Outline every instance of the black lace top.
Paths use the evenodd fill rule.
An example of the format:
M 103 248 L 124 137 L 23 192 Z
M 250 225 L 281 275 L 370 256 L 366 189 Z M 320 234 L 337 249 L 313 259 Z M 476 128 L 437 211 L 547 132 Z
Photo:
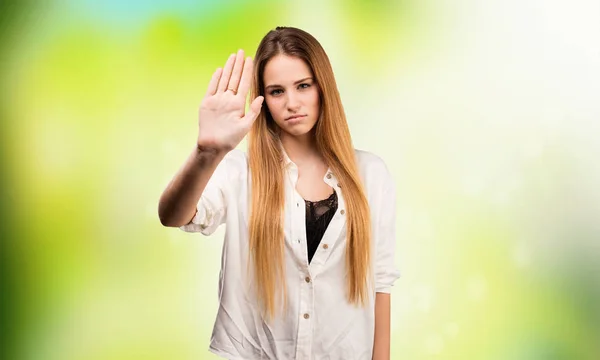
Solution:
M 313 202 L 311 201 L 305 200 L 306 217 L 306 228 L 307 242 L 308 258 L 309 264 L 314 255 L 327 228 L 330 221 L 337 210 L 338 202 L 337 193 L 335 191 L 326 199 Z

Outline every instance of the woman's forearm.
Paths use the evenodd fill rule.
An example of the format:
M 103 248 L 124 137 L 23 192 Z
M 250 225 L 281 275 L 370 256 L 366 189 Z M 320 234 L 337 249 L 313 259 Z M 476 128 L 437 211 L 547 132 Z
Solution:
M 218 165 L 225 155 L 222 151 L 194 149 L 183 166 L 174 177 L 163 192 L 159 202 L 158 212 L 161 223 L 165 226 L 178 227 L 188 224 L 196 213 L 196 206 L 210 178 Z
M 373 360 L 390 360 L 390 309 L 391 308 L 390 301 L 390 294 L 384 293 L 376 293 L 375 312 L 375 330 L 373 354 Z

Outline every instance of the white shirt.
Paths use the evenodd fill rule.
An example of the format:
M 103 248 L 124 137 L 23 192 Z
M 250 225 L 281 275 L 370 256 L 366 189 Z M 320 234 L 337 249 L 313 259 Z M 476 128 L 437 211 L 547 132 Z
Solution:
M 335 175 L 330 168 L 322 180 L 335 189 L 338 195 L 338 207 L 321 240 L 320 245 L 309 265 L 307 251 L 304 200 L 295 189 L 298 177 L 298 168 L 286 154 L 284 227 L 285 241 L 285 262 L 288 299 L 288 310 L 269 324 L 261 318 L 257 301 L 252 294 L 247 268 L 248 262 L 250 181 L 247 154 L 239 150 L 233 150 L 226 155 L 209 181 L 198 203 L 196 215 L 190 224 L 180 227 L 185 231 L 211 235 L 220 224 L 226 223 L 219 284 L 220 303 L 213 331 L 209 351 L 228 359 L 331 360 L 371 359 L 374 339 L 375 292 L 389 293 L 399 273 L 394 264 L 395 238 L 395 191 L 394 182 L 383 161 L 367 151 L 354 150 L 370 207 L 373 248 L 372 259 L 374 287 L 366 307 L 351 305 L 345 295 L 345 267 L 346 221 L 343 191 L 338 185 Z

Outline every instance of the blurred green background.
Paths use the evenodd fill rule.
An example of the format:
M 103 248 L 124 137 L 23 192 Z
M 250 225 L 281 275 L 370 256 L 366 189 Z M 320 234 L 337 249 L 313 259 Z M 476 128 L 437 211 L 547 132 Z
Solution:
M 23 360 L 216 359 L 207 349 L 217 308 L 217 286 L 223 227 L 210 238 L 161 227 L 156 213 L 160 193 L 193 148 L 197 130 L 197 109 L 212 72 L 240 47 L 253 55 L 262 36 L 277 25 L 299 26 L 316 36 L 330 55 L 356 147 L 376 153 L 386 161 L 395 178 L 398 191 L 397 262 L 403 274 L 392 290 L 392 359 L 456 359 L 527 360 L 600 359 L 600 112 L 600 3 L 596 1 L 471 0 L 351 1 L 116 1 L 1 2 L 0 16 L 1 248 L 0 256 L 1 358 Z

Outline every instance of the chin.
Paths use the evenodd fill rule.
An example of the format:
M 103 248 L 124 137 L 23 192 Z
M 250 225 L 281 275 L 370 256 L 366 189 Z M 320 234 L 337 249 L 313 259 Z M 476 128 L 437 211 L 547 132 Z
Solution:
M 314 127 L 304 126 L 291 126 L 293 127 L 288 127 L 283 129 L 283 131 L 284 131 L 290 135 L 295 136 L 303 136 L 309 133 L 310 133 L 313 128 Z

